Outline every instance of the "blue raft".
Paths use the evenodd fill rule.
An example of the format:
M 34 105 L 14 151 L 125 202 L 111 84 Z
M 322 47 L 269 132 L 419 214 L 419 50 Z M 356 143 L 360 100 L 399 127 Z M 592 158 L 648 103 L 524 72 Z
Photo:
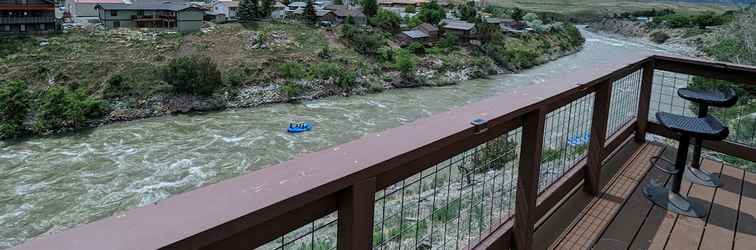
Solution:
M 292 133 L 299 133 L 309 131 L 312 129 L 312 125 L 308 123 L 298 123 L 296 124 L 290 123 L 288 129 L 287 127 L 287 132 Z

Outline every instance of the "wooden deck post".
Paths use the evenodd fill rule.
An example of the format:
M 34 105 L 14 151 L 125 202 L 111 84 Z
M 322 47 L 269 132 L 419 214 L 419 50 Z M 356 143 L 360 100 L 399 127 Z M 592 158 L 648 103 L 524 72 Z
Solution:
M 645 142 L 646 133 L 648 128 L 648 119 L 650 106 L 650 102 L 653 82 L 654 70 L 654 61 L 647 61 L 643 66 L 642 80 L 640 85 L 639 104 L 637 116 L 637 124 L 635 134 L 635 140 L 639 142 Z
M 600 191 L 600 180 L 601 166 L 604 154 L 603 154 L 606 137 L 612 86 L 612 78 L 608 81 L 597 84 L 593 107 L 593 112 L 589 146 L 587 156 L 587 164 L 585 173 L 586 177 L 586 184 L 583 189 L 596 196 Z
M 339 198 L 337 246 L 339 250 L 360 249 L 372 249 L 372 239 L 374 204 L 376 184 L 376 179 L 373 177 L 354 185 L 341 193 Z
M 514 243 L 517 250 L 533 249 L 533 240 L 534 228 L 537 218 L 535 218 L 538 192 L 540 167 L 543 144 L 545 117 L 544 109 L 540 108 L 525 115 L 523 121 L 521 153 L 519 163 L 516 196 L 514 235 Z

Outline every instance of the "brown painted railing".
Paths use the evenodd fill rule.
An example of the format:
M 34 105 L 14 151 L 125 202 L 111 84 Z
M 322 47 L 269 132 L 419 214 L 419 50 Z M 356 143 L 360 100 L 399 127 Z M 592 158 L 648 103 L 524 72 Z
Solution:
M 322 248 L 355 249 L 393 249 L 408 245 L 425 249 L 437 246 L 478 249 L 532 249 L 534 230 L 550 212 L 562 202 L 564 197 L 580 185 L 589 193 L 598 193 L 602 161 L 629 139 L 645 140 L 647 132 L 670 137 L 674 135 L 649 119 L 656 71 L 667 71 L 756 85 L 756 68 L 743 66 L 663 56 L 640 55 L 623 65 L 598 65 L 590 70 L 485 100 L 347 143 L 176 196 L 149 206 L 134 209 L 96 222 L 28 241 L 16 249 L 228 249 L 279 248 L 288 244 L 314 249 L 318 232 L 333 233 L 336 242 Z M 756 160 L 755 148 L 736 142 L 727 141 L 704 144 L 710 149 L 749 160 Z M 497 152 L 498 142 L 504 142 L 512 157 L 486 159 L 486 152 Z M 587 145 L 564 142 L 588 132 Z M 393 221 L 398 221 L 398 228 L 384 229 Z M 483 119 L 476 126 L 470 123 L 477 118 Z M 394 201 L 399 202 L 397 207 L 386 206 Z M 389 198 L 400 193 L 401 199 Z
M 38 17 L 29 16 L 25 17 L 0 17 L 0 24 L 33 24 L 48 23 L 52 23 L 56 22 L 56 21 L 55 17 L 51 16 L 42 16 Z

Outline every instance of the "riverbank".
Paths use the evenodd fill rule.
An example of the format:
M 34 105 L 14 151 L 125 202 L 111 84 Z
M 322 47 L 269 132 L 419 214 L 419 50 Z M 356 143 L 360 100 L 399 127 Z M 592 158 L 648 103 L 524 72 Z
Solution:
M 95 127 L 110 123 L 176 114 L 256 107 L 260 105 L 318 99 L 331 96 L 365 95 L 396 88 L 430 87 L 452 85 L 464 80 L 478 79 L 497 74 L 509 73 L 545 63 L 580 50 L 583 42 L 578 32 L 558 31 L 507 38 L 506 43 L 523 44 L 500 53 L 526 53 L 529 57 L 526 67 L 493 60 L 490 54 L 482 53 L 480 47 L 460 42 L 456 45 L 444 47 L 426 47 L 407 56 L 388 38 L 375 54 L 360 53 L 345 42 L 340 32 L 315 28 L 293 21 L 249 25 L 229 24 L 206 27 L 201 33 L 185 36 L 169 32 L 146 32 L 130 30 L 74 30 L 66 34 L 48 37 L 30 38 L 5 44 L 0 50 L 11 52 L 0 58 L 0 81 L 21 81 L 16 91 L 27 101 L 16 105 L 22 115 L 13 135 L 4 135 L 0 129 L 0 137 L 44 135 Z M 217 67 L 222 83 L 209 95 L 176 92 L 161 76 L 163 69 L 177 58 L 197 56 L 208 58 Z M 411 72 L 406 75 L 396 62 L 401 55 L 411 62 Z M 531 40 L 553 49 L 533 50 Z

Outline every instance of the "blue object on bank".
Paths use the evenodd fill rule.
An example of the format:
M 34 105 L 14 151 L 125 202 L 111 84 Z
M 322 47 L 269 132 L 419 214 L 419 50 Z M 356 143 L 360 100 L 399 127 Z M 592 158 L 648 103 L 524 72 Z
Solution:
M 292 133 L 299 133 L 307 131 L 309 131 L 312 129 L 312 125 L 308 123 L 301 123 L 293 124 L 295 123 L 290 123 L 288 128 L 287 131 L 287 132 Z
M 590 133 L 587 132 L 581 136 L 579 135 L 573 137 L 568 139 L 567 141 L 568 145 L 573 146 L 577 146 L 587 144 L 590 142 Z

